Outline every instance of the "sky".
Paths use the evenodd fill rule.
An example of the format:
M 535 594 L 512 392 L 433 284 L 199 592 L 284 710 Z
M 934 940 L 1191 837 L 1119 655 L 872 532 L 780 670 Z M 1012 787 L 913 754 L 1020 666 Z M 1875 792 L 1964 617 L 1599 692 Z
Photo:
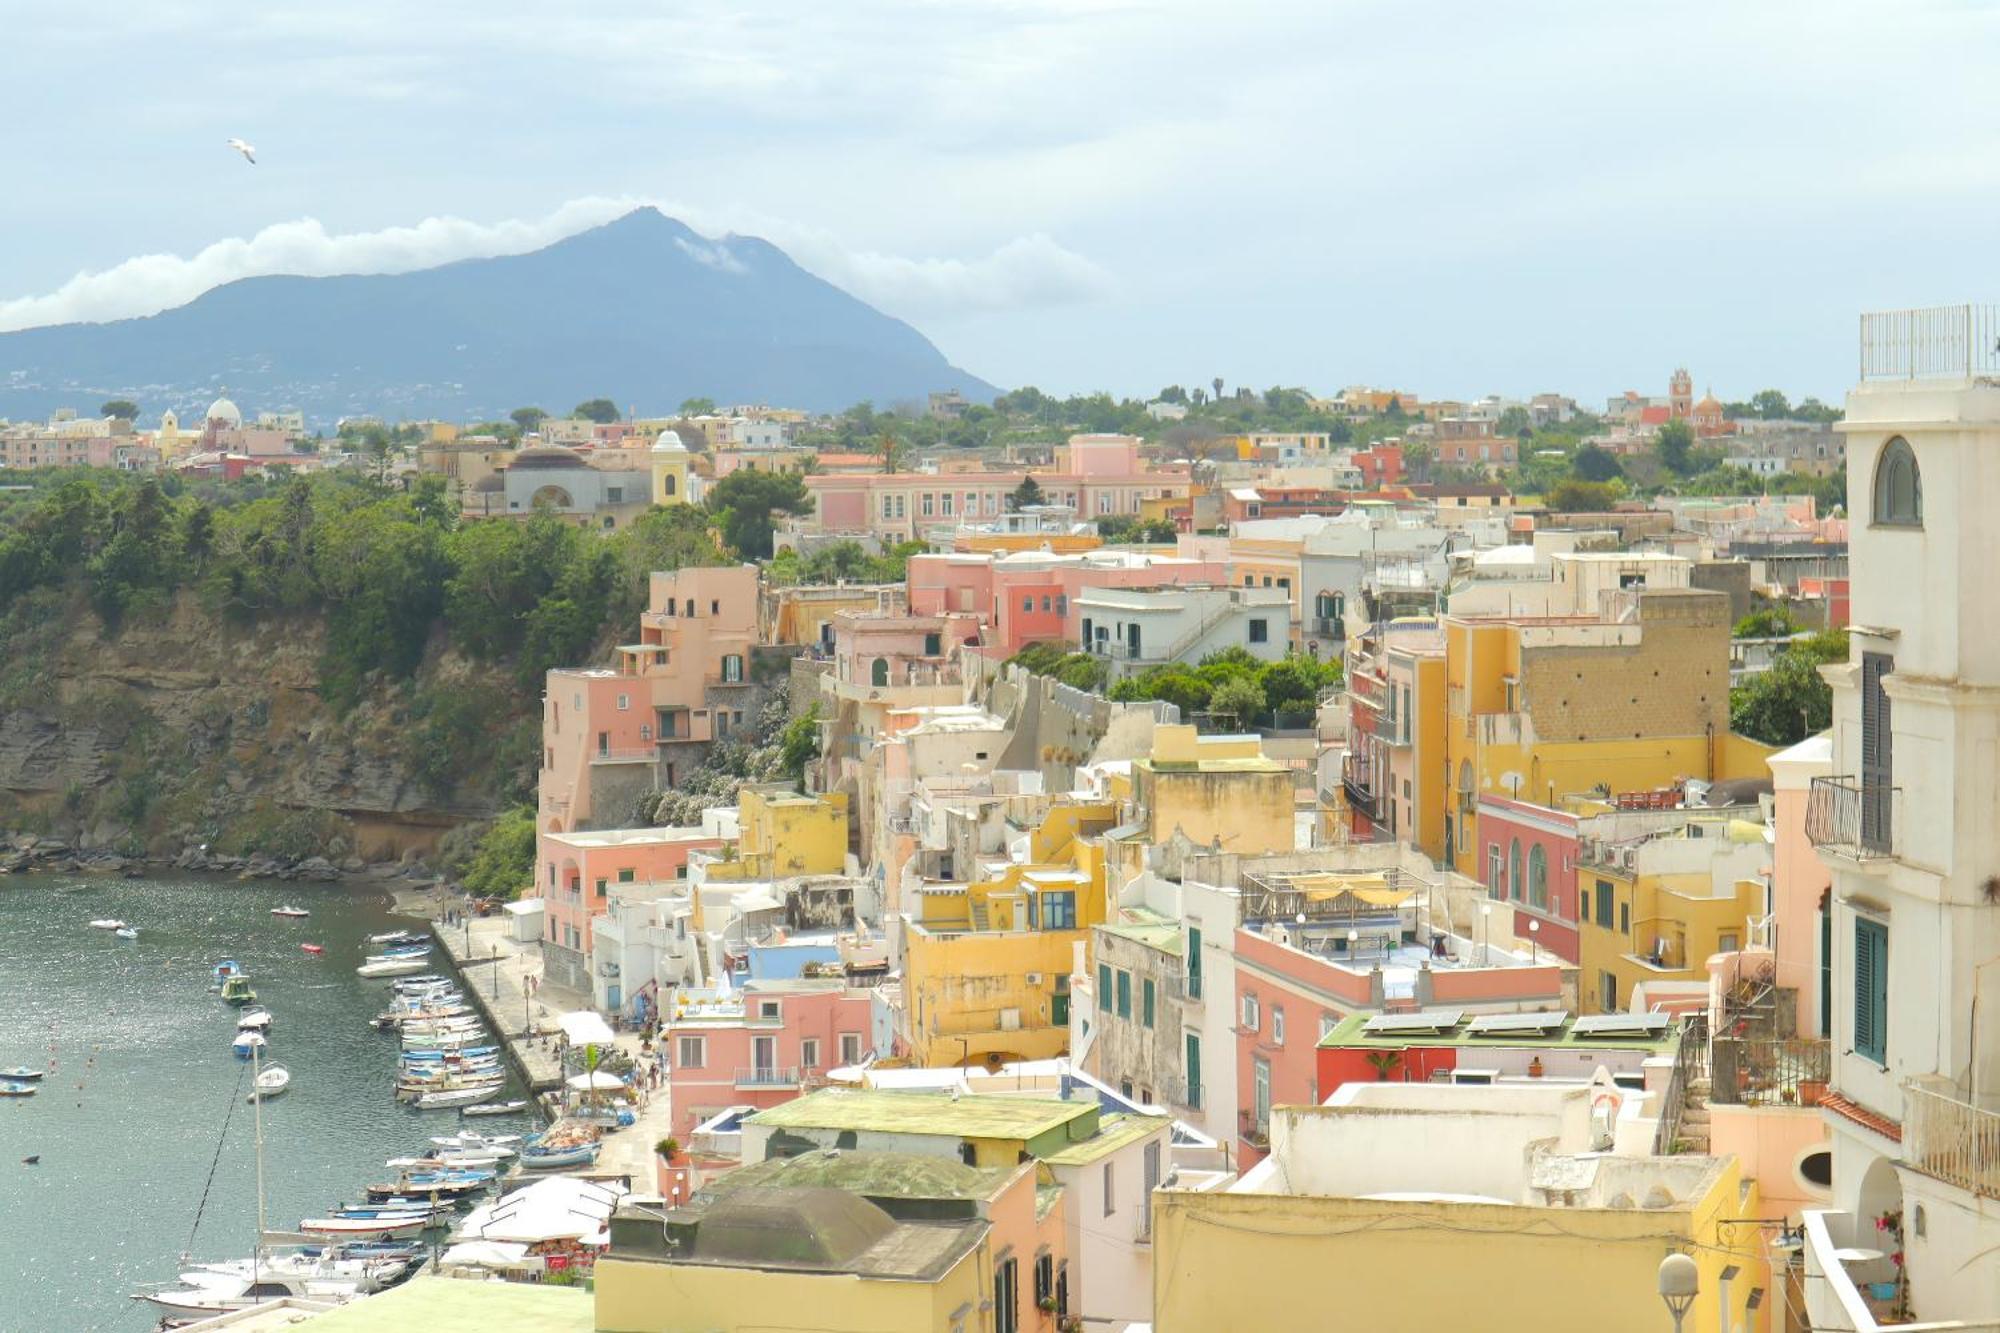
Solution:
M 764 235 L 810 269 L 922 329 L 953 361 L 999 385 L 1146 395 L 1166 384 L 1388 385 L 1429 398 L 1561 391 L 1588 403 L 1629 387 L 1660 394 L 1676 364 L 1727 400 L 1770 386 L 1835 400 L 1853 379 L 1859 311 L 1990 298 L 2000 190 L 2000 0 L 1481 0 L 590 0 L 558 5 L 495 1 L 0 0 L 0 77 L 13 125 L 0 139 L 0 328 L 148 313 L 247 273 L 389 271 L 537 246 L 650 201 L 704 232 Z M 257 145 L 254 168 L 223 145 L 234 135 Z

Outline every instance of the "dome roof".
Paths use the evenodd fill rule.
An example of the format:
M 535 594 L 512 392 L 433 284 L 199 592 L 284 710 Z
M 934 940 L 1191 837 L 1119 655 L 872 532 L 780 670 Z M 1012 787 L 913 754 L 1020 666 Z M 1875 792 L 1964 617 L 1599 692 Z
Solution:
M 1697 409 L 1712 410 L 1719 413 L 1723 405 L 1713 394 L 1711 390 L 1706 392 L 1696 405 Z
M 652 453 L 688 453 L 687 448 L 676 432 L 671 429 L 666 429 L 659 434 L 651 448 Z
M 587 466 L 582 457 L 573 450 L 559 445 L 548 444 L 527 447 L 518 451 L 507 467 L 512 471 L 531 470 L 556 470 L 581 469 Z
M 226 397 L 220 397 L 208 407 L 203 421 L 220 421 L 231 427 L 240 427 L 242 423 L 242 414 L 238 407 Z

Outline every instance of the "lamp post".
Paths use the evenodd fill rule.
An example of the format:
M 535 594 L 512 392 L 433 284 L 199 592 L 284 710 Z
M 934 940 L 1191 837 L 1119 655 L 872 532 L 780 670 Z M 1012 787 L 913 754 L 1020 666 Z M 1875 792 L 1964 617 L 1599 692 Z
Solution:
M 1348 957 L 1351 966 L 1357 958 L 1359 933 L 1357 929 L 1351 928 L 1347 931 Z
M 1684 1253 L 1674 1253 L 1667 1256 L 1659 1265 L 1657 1282 L 1659 1295 L 1672 1316 L 1675 1333 L 1681 1333 L 1685 1314 L 1699 1294 L 1699 1271 L 1695 1259 Z
M 1531 942 L 1531 960 L 1537 966 L 1539 961 L 1538 952 L 1538 936 L 1540 928 L 1540 920 L 1531 918 L 1528 925 Z
M 1479 959 L 1481 966 L 1490 966 L 1490 919 L 1492 908 L 1490 903 L 1483 903 L 1480 907 L 1480 925 L 1481 933 Z

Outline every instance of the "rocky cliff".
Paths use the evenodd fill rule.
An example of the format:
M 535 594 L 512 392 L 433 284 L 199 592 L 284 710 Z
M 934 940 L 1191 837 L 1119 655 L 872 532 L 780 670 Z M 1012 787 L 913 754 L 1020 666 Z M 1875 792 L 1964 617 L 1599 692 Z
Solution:
M 376 684 L 343 716 L 324 703 L 318 688 L 325 627 L 315 618 L 267 619 L 247 628 L 226 624 L 184 592 L 164 612 L 111 633 L 81 599 L 0 641 L 0 830 L 63 845 L 63 850 L 174 859 L 205 846 L 211 856 L 377 861 L 430 853 L 447 829 L 494 814 L 520 788 L 524 763 L 532 763 L 534 706 L 503 668 L 469 663 L 434 644 L 414 683 Z M 442 725 L 440 700 L 449 700 L 450 727 Z

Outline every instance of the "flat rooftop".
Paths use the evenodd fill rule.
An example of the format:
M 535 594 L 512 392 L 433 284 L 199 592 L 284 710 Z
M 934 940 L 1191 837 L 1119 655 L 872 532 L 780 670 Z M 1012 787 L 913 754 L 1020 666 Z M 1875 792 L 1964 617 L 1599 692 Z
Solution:
M 1484 1014 L 1458 1009 L 1434 1009 L 1420 1012 L 1385 1014 L 1357 1013 L 1344 1018 L 1318 1044 L 1320 1048 L 1401 1049 L 1416 1046 L 1479 1048 L 1561 1047 L 1574 1049 L 1635 1050 L 1664 1054 L 1677 1046 L 1679 1033 L 1668 1015 L 1602 1015 L 1579 1017 L 1560 1011 Z
M 1095 1111 L 1094 1104 L 994 1095 L 962 1095 L 955 1099 L 944 1092 L 866 1089 L 826 1089 L 759 1112 L 750 1122 L 776 1128 L 824 1128 L 918 1134 L 952 1135 L 969 1138 L 1030 1140 Z
M 704 841 L 719 842 L 724 841 L 700 828 L 664 828 L 649 828 L 595 830 L 544 834 L 552 841 L 580 848 L 590 848 L 662 845 Z
M 592 1333 L 596 1326 L 594 1297 L 584 1289 L 508 1282 L 485 1282 L 422 1276 L 387 1291 L 339 1307 L 312 1320 L 312 1333 L 399 1333 L 418 1328 L 428 1333 L 490 1333 L 501 1328 L 511 1333 Z

